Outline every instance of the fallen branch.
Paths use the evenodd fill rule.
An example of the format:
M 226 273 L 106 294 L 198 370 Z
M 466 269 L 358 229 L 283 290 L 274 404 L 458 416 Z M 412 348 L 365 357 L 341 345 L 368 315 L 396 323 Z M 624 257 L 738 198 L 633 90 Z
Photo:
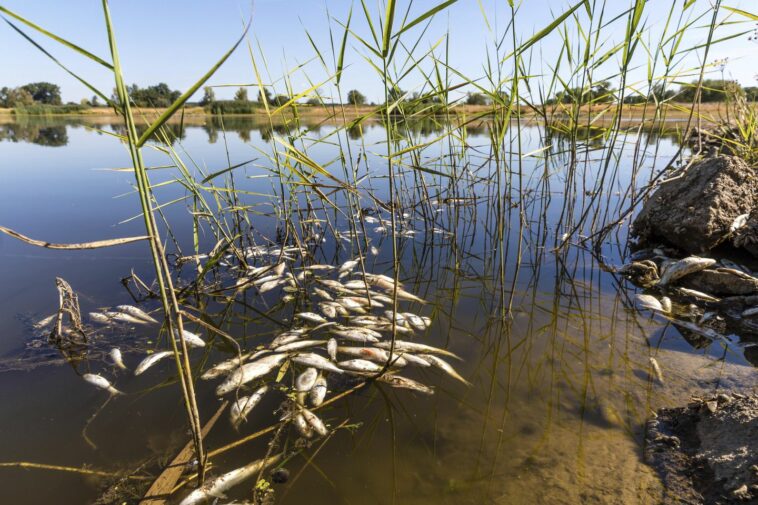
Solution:
M 83 468 L 44 464 L 19 461 L 21 462 L 0 462 L 0 467 L 7 467 L 28 468 L 52 470 L 76 473 L 106 477 L 118 477 L 122 475 L 118 473 L 94 470 Z M 125 478 L 135 480 L 147 480 L 151 477 L 132 475 L 130 475 Z
M 164 505 L 172 490 L 179 479 L 184 472 L 186 465 L 194 454 L 194 446 L 193 442 L 188 442 L 182 450 L 171 462 L 156 479 L 150 487 L 143 498 L 140 502 L 142 504 L 147 503 L 153 505 Z M 205 437 L 227 406 L 228 402 L 224 401 L 212 418 L 207 421 L 201 432 L 201 436 Z
M 64 244 L 53 243 L 32 239 L 6 227 L 0 226 L 0 232 L 4 233 L 10 236 L 28 244 L 49 249 L 68 250 L 74 250 L 93 249 L 109 247 L 126 244 L 143 240 L 148 240 L 150 236 L 142 236 L 121 238 L 82 243 Z

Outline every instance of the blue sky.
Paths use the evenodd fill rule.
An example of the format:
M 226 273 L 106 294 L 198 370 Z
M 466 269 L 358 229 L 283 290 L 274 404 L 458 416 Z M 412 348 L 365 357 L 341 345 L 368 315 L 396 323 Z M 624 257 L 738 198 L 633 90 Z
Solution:
M 306 29 L 327 57 L 327 64 L 334 69 L 329 40 L 330 23 L 338 46 L 343 29 L 333 19 L 346 20 L 352 0 L 258 0 L 254 3 L 237 0 L 192 1 L 166 0 L 113 0 L 111 7 L 127 82 L 143 85 L 162 82 L 182 91 L 199 78 L 235 41 L 252 9 L 254 22 L 250 38 L 257 54 L 259 42 L 267 62 L 264 80 L 274 82 L 279 92 L 286 91 L 279 77 L 289 73 L 295 91 L 304 90 L 327 77 L 305 34 Z M 505 0 L 461 0 L 443 13 L 435 17 L 414 54 L 420 55 L 448 32 L 450 66 L 470 77 L 482 76 L 488 49 L 494 61 L 494 42 L 511 18 Z M 109 60 L 100 2 L 95 0 L 0 0 L 0 4 Z M 4 23 L 0 28 L 0 67 L 0 86 L 17 86 L 33 81 L 51 81 L 61 85 L 64 101 L 77 101 L 91 94 Z M 758 45 L 743 36 L 717 45 L 711 51 L 708 61 L 729 57 L 724 73 L 746 85 L 756 85 Z M 356 39 L 351 39 L 345 60 L 343 92 L 357 87 L 375 102 L 382 98 L 381 81 L 363 57 L 367 52 Z M 573 4 L 575 0 L 523 0 L 517 15 L 517 35 L 525 40 Z M 68 66 L 109 94 L 113 87 L 112 76 L 103 68 L 27 28 L 27 32 Z M 243 44 L 209 83 L 216 85 L 250 83 L 255 80 L 247 48 Z M 530 74 L 545 72 L 558 60 L 558 36 L 550 36 L 536 46 Z M 661 31 L 671 0 L 649 0 L 643 19 L 653 35 Z M 695 47 L 706 37 L 704 18 L 688 31 L 681 47 Z M 359 2 L 354 7 L 352 28 L 362 37 L 370 37 Z M 602 34 L 608 49 L 624 36 L 624 20 Z M 619 62 L 613 58 L 598 69 L 595 79 L 608 76 L 615 82 Z M 638 49 L 637 67 L 632 73 L 632 82 L 643 80 L 647 71 L 643 51 Z M 630 6 L 631 0 L 608 0 L 608 18 Z M 703 50 L 696 50 L 679 63 L 682 68 L 697 68 Z M 437 2 L 417 0 L 411 5 L 411 18 L 431 8 Z M 755 0 L 731 0 L 726 5 L 756 12 Z M 417 89 L 422 81 L 418 74 L 410 74 L 402 83 L 403 89 Z M 727 25 L 720 30 L 721 36 L 751 28 L 749 23 Z M 366 0 L 378 20 L 383 8 L 378 0 Z M 689 13 L 701 12 L 710 5 L 708 0 L 697 0 Z M 218 97 L 231 97 L 235 88 L 217 88 Z M 408 32 L 406 40 L 413 41 L 421 31 L 420 27 Z M 334 91 L 332 84 L 321 88 L 326 95 Z M 398 3 L 402 13 L 409 3 L 402 0 Z M 304 69 L 294 72 L 287 71 L 305 63 Z M 438 56 L 444 55 L 442 44 L 436 51 Z M 732 20 L 744 20 L 733 15 Z

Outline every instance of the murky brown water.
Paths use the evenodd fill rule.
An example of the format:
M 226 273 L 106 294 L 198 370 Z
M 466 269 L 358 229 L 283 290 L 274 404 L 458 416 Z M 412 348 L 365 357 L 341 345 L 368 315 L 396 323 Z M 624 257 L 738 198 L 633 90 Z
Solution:
M 589 151 L 579 180 L 567 183 L 560 155 L 550 161 L 552 174 L 545 180 L 540 160 L 526 162 L 524 184 L 532 192 L 520 202 L 525 224 L 519 229 L 516 211 L 505 216 L 503 247 L 493 231 L 492 177 L 472 177 L 477 204 L 458 208 L 441 205 L 440 220 L 454 237 L 429 231 L 415 215 L 416 237 L 401 240 L 401 280 L 430 303 L 405 306 L 434 320 L 422 341 L 452 350 L 464 359 L 455 365 L 472 386 L 466 386 L 434 371 L 414 371 L 409 375 L 437 389 L 432 397 L 376 385 L 361 390 L 319 412 L 333 427 L 348 422 L 323 445 L 317 444 L 287 463 L 291 481 L 274 486 L 277 503 L 368 504 L 657 503 L 663 491 L 655 475 L 641 463 L 642 427 L 651 410 L 725 387 L 756 387 L 758 380 L 739 339 L 695 349 L 674 327 L 635 312 L 629 302 L 633 287 L 600 268 L 593 254 L 575 245 L 555 252 L 556 237 L 570 228 L 566 211 L 588 205 L 582 194 L 594 184 L 600 151 Z M 153 278 L 146 244 L 93 251 L 69 252 L 41 250 L 0 235 L 0 315 L 2 322 L 0 389 L 0 459 L 118 471 L 168 461 L 189 438 L 183 406 L 170 359 L 137 378 L 110 365 L 104 355 L 112 344 L 120 345 L 130 370 L 143 358 L 145 348 L 165 348 L 154 329 L 123 327 L 102 337 L 75 365 L 68 364 L 54 347 L 32 345 L 38 337 L 28 324 L 56 309 L 55 276 L 65 278 L 79 294 L 83 311 L 133 302 L 119 281 L 133 270 L 144 279 Z M 57 242 L 75 242 L 141 234 L 138 207 L 130 173 L 94 170 L 128 166 L 127 152 L 115 140 L 79 126 L 55 122 L 3 125 L 5 142 L 0 142 L 0 224 L 36 238 Z M 42 469 L 0 468 L 0 503 L 91 503 L 100 496 L 110 479 Z M 227 166 L 227 147 L 232 164 L 257 157 L 250 145 L 266 150 L 270 133 L 245 122 L 228 128 L 224 146 L 215 128 L 186 128 L 181 146 L 211 172 Z M 248 349 L 268 341 L 282 320 L 292 317 L 286 308 L 263 317 L 256 311 L 274 308 L 276 300 L 248 295 L 230 310 L 214 300 L 204 310 L 210 321 L 239 338 Z M 223 416 L 206 441 L 210 451 L 271 424 L 282 396 L 270 395 L 255 411 L 253 418 L 236 432 Z M 262 159 L 238 171 L 238 187 L 250 191 L 250 206 L 270 212 L 275 207 L 267 196 L 273 191 Z M 267 436 L 213 458 L 213 472 L 225 471 L 263 456 Z M 192 237 L 183 203 L 163 209 L 179 242 L 186 247 Z M 629 153 L 622 151 L 616 179 L 609 181 L 604 209 L 620 207 L 615 192 L 630 180 Z M 87 371 L 107 375 L 126 394 L 112 399 L 80 379 Z M 218 338 L 209 351 L 192 351 L 192 365 L 202 369 L 230 355 Z M 389 273 L 391 246 L 379 235 L 371 236 L 381 253 L 367 262 L 369 272 Z M 207 420 L 219 405 L 212 382 L 197 385 L 201 415 Z M 351 257 L 350 250 L 336 250 L 332 239 L 324 245 L 318 261 L 337 264 Z M 608 263 L 619 264 L 624 253 L 624 235 L 614 236 L 603 252 Z M 276 220 L 271 216 L 252 216 L 256 234 L 275 236 Z M 662 159 L 675 150 L 669 139 L 651 139 Z M 365 143 L 378 146 L 384 132 L 376 125 L 365 131 Z M 650 377 L 649 357 L 655 357 L 663 370 L 663 386 Z M 184 193 L 174 184 L 159 192 L 160 201 L 171 201 Z M 528 151 L 539 147 L 539 130 L 524 130 Z M 325 144 L 312 152 L 322 163 L 334 157 Z M 252 482 L 231 491 L 230 497 L 249 497 Z M 471 145 L 485 145 L 488 137 L 474 130 Z M 385 195 L 380 171 L 376 172 L 375 194 Z M 169 170 L 155 172 L 155 182 L 172 180 Z M 572 185 L 579 189 L 571 200 L 563 196 Z M 160 156 L 151 154 L 147 164 L 160 165 Z M 330 386 L 335 392 L 350 386 L 339 382 Z M 512 316 L 500 318 L 509 304 Z

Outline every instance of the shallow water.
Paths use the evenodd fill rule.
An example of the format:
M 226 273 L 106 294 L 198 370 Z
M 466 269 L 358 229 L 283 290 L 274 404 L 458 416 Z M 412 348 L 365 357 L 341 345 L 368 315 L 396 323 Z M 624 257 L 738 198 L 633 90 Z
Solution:
M 511 170 L 520 165 L 523 173 L 500 172 L 501 186 L 486 154 L 489 138 L 485 128 L 468 131 L 465 160 L 449 154 L 447 145 L 432 145 L 422 153 L 429 166 L 457 173 L 460 184 L 428 182 L 428 198 L 437 201 L 434 225 L 451 233 L 434 233 L 417 206 L 407 222 L 418 234 L 399 240 L 400 277 L 408 289 L 430 303 L 402 305 L 435 321 L 421 341 L 452 350 L 464 359 L 455 366 L 472 385 L 467 387 L 437 372 L 417 371 L 410 375 L 437 389 L 432 397 L 375 385 L 362 390 L 319 412 L 333 427 L 347 420 L 349 426 L 287 463 L 292 476 L 287 484 L 274 485 L 278 503 L 430 504 L 435 503 L 657 503 L 662 491 L 655 475 L 641 463 L 641 430 L 650 411 L 723 387 L 755 387 L 758 383 L 740 340 L 706 345 L 689 341 L 673 327 L 630 309 L 634 287 L 603 268 L 578 238 L 588 227 L 580 223 L 569 246 L 555 250 L 563 233 L 571 231 L 582 215 L 606 217 L 627 206 L 621 195 L 632 180 L 642 185 L 654 164 L 664 165 L 678 148 L 669 138 L 642 138 L 643 157 L 633 155 L 637 137 L 627 135 L 612 152 L 618 161 L 604 177 L 605 143 L 592 141 L 571 161 L 560 138 L 552 139 L 549 158 L 509 156 Z M 174 366 L 168 359 L 137 378 L 116 369 L 103 357 L 112 344 L 120 345 L 132 370 L 148 348 L 166 348 L 155 328 L 125 326 L 103 335 L 82 358 L 67 363 L 56 349 L 40 343 L 29 323 L 56 310 L 55 276 L 65 278 L 79 295 L 83 312 L 133 302 L 120 280 L 133 271 L 148 282 L 154 277 L 146 242 L 92 251 L 54 251 L 36 248 L 0 234 L 0 448 L 0 459 L 118 471 L 169 460 L 189 438 Z M 113 131 L 113 126 L 60 120 L 25 121 L 0 125 L 0 225 L 49 242 L 80 242 L 144 234 L 131 173 L 104 169 L 129 167 L 128 153 L 118 140 L 97 130 Z M 257 242 L 276 236 L 279 183 L 270 173 L 271 136 L 289 133 L 240 120 L 225 123 L 226 132 L 215 125 L 174 127 L 181 140 L 173 145 L 207 174 L 253 159 L 234 171 L 236 189 L 243 190 Z M 48 470 L 0 468 L 0 503 L 91 503 L 100 496 L 109 479 Z M 266 342 L 292 317 L 292 309 L 277 307 L 277 292 L 258 298 L 250 290 L 229 308 L 213 299 L 202 309 L 209 321 L 239 338 L 247 349 Z M 352 156 L 366 152 L 356 176 L 371 175 L 360 187 L 385 201 L 388 194 L 382 158 L 384 130 L 376 123 L 349 139 Z M 211 450 L 271 424 L 282 396 L 269 395 L 237 433 L 223 416 L 206 441 Z M 161 209 L 185 255 L 192 251 L 192 230 L 185 199 Z M 214 458 L 212 472 L 227 470 L 263 456 L 266 437 Z M 356 246 L 327 236 L 315 260 L 336 265 L 352 257 Z M 367 272 L 391 273 L 390 238 L 368 229 L 380 255 L 367 257 Z M 602 259 L 609 265 L 620 265 L 626 252 L 624 226 L 603 244 Z M 110 400 L 79 377 L 88 371 L 108 376 L 126 395 Z M 216 338 L 211 351 L 192 351 L 193 366 L 204 369 L 229 356 L 229 346 Z M 342 172 L 331 165 L 338 148 L 333 140 L 310 146 L 309 155 L 341 178 Z M 212 383 L 198 381 L 198 399 L 203 420 L 219 406 Z M 539 127 L 523 127 L 521 153 L 542 148 Z M 180 184 L 169 184 L 155 191 L 161 204 L 187 196 Z M 174 180 L 174 169 L 151 170 L 152 184 Z M 649 357 L 655 357 L 664 372 L 664 385 L 650 376 Z M 334 126 L 309 126 L 309 138 L 329 138 Z M 411 134 L 421 143 L 440 134 L 422 125 Z M 411 196 L 423 192 L 410 174 L 399 181 Z M 164 166 L 164 154 L 147 149 L 146 164 Z M 202 252 L 210 250 L 216 241 L 209 232 L 200 236 Z M 231 497 L 250 496 L 251 482 L 231 491 Z M 337 230 L 348 230 L 345 217 L 332 213 Z M 177 276 L 185 280 L 194 274 L 187 264 Z M 513 204 L 498 217 L 497 201 Z M 447 205 L 444 198 L 460 198 L 465 205 Z M 338 391 L 350 385 L 334 383 L 329 388 Z M 292 199 L 305 206 L 302 193 Z M 156 309 L 155 300 L 141 306 Z

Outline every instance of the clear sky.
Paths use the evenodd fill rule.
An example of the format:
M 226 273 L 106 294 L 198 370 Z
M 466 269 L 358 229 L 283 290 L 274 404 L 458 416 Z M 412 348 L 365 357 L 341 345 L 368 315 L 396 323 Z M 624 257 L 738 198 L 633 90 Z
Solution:
M 343 30 L 335 20 L 345 21 L 352 3 L 354 7 L 352 27 L 360 37 L 370 37 L 359 0 L 258 0 L 253 3 L 239 0 L 111 0 L 111 8 L 127 82 L 145 85 L 163 82 L 180 91 L 190 86 L 230 47 L 242 31 L 243 20 L 253 13 L 253 27 L 249 39 L 256 49 L 260 42 L 269 69 L 263 80 L 273 81 L 289 72 L 296 93 L 325 78 L 326 74 L 306 36 L 306 29 L 324 54 L 330 67 L 334 69 L 328 31 L 334 30 L 335 45 L 339 46 Z M 435 17 L 414 54 L 421 55 L 445 33 L 449 33 L 449 60 L 452 67 L 469 77 L 482 77 L 488 54 L 495 61 L 495 40 L 511 20 L 506 0 L 460 0 L 442 14 Z M 100 1 L 94 0 L 0 0 L 0 4 L 98 55 L 110 60 Z M 16 86 L 35 81 L 50 81 L 61 85 L 64 101 L 77 101 L 91 95 L 86 88 L 64 72 L 3 22 L 0 28 L 0 86 Z M 748 41 L 746 35 L 721 43 L 712 49 L 708 61 L 729 57 L 724 74 L 747 85 L 758 85 L 758 43 Z M 367 52 L 356 39 L 351 38 L 345 60 L 343 91 L 358 87 L 373 101 L 382 100 L 381 81 L 364 59 Z M 517 36 L 524 40 L 569 8 L 576 0 L 522 0 L 517 16 Z M 112 76 L 104 69 L 26 27 L 36 41 L 107 94 L 113 89 Z M 254 82 L 254 76 L 247 48 L 243 44 L 209 83 L 216 85 Z M 547 73 L 558 57 L 559 40 L 556 34 L 545 39 L 535 50 L 530 74 Z M 649 0 L 643 19 L 653 35 L 661 30 L 671 1 L 683 4 L 683 0 Z M 689 30 L 681 47 L 695 47 L 706 38 L 705 17 Z M 624 37 L 624 19 L 601 34 L 608 49 Z M 629 7 L 631 0 L 607 0 L 607 19 Z M 732 15 L 731 20 L 744 22 L 725 26 L 718 33 L 723 36 L 752 27 L 742 18 Z M 647 59 L 640 47 L 632 80 L 644 79 Z M 601 66 L 597 79 L 605 74 L 617 82 L 618 57 Z M 728 0 L 726 5 L 758 13 L 757 0 Z M 410 19 L 434 6 L 437 2 L 417 0 L 412 4 Z M 699 48 L 679 63 L 683 68 L 696 67 L 703 51 Z M 366 0 L 377 23 L 383 8 L 379 0 Z M 412 90 L 422 82 L 419 74 L 411 74 L 401 86 Z M 697 0 L 689 12 L 692 16 L 708 7 L 711 0 Z M 217 97 L 232 97 L 234 88 L 218 88 Z M 422 32 L 418 27 L 405 35 L 411 42 Z M 408 0 L 399 0 L 399 13 L 407 8 Z M 280 79 L 275 84 L 278 92 L 286 91 Z M 444 56 L 444 44 L 436 49 L 437 56 Z M 324 85 L 323 93 L 332 93 L 333 85 Z M 289 71 L 302 63 L 307 63 L 300 71 Z M 506 53 L 511 44 L 501 50 Z

